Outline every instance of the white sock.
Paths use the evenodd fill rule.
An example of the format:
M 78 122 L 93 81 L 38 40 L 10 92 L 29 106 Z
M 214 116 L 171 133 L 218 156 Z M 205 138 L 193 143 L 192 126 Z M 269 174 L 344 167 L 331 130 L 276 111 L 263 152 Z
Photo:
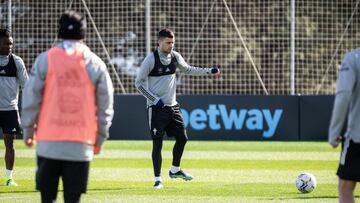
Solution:
M 175 173 L 179 171 L 180 171 L 180 167 L 172 166 L 170 170 L 172 172 L 170 173 Z
M 11 170 L 6 169 L 6 177 L 12 177 L 12 175 L 13 171 Z
M 162 182 L 162 178 L 159 176 L 160 177 L 155 177 L 155 182 L 158 181 Z

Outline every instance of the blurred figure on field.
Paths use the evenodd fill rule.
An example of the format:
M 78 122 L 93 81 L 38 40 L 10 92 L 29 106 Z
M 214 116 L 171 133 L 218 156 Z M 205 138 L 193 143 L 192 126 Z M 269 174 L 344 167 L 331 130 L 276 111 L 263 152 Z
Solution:
M 105 63 L 88 48 L 83 42 L 86 30 L 86 18 L 74 11 L 66 11 L 59 20 L 58 38 L 62 40 L 52 48 L 40 54 L 34 62 L 29 80 L 23 94 L 22 105 L 22 124 L 24 131 L 24 142 L 29 148 L 36 142 L 37 165 L 36 178 L 36 189 L 40 191 L 42 202 L 55 202 L 57 195 L 59 178 L 62 177 L 65 202 L 79 202 L 82 193 L 86 193 L 89 170 L 89 164 L 95 154 L 100 152 L 102 144 L 108 137 L 113 114 L 113 86 Z
M 337 174 L 339 178 L 338 186 L 339 198 L 339 202 L 344 203 L 350 203 L 355 202 L 354 193 L 356 183 L 360 181 L 360 100 L 360 49 L 357 49 L 346 54 L 343 60 L 339 73 L 335 98 L 329 132 L 329 144 L 335 148 L 341 141 L 342 145 L 342 149 Z M 347 119 L 346 131 L 344 135 L 341 134 L 344 124 Z
M 169 172 L 170 178 L 180 178 L 188 181 L 194 179 L 191 175 L 184 172 L 180 167 L 180 163 L 185 145 L 188 139 L 183 119 L 180 110 L 180 106 L 176 100 L 176 71 L 178 67 L 183 74 L 203 76 L 201 75 L 219 75 L 220 71 L 218 67 L 210 68 L 200 68 L 188 65 L 183 58 L 178 52 L 174 51 L 175 37 L 174 33 L 169 29 L 164 29 L 158 32 L 158 47 L 144 59 L 136 78 L 135 85 L 139 92 L 147 99 L 148 115 L 150 132 L 153 142 L 152 157 L 155 180 L 154 188 L 159 189 L 163 187 L 161 176 L 161 170 L 162 158 L 161 153 L 164 133 L 168 136 L 174 136 L 176 141 L 173 150 L 173 157 L 172 166 Z
M 6 168 L 5 177 L 5 186 L 17 186 L 17 184 L 14 180 L 12 175 L 14 166 L 15 156 L 14 141 L 20 129 L 20 120 L 18 110 L 18 105 L 19 85 L 23 88 L 28 76 L 23 60 L 18 56 L 12 53 L 13 46 L 14 42 L 9 29 L 0 29 L 0 102 L 0 128 L 2 128 L 3 135 L 5 146 L 5 164 Z

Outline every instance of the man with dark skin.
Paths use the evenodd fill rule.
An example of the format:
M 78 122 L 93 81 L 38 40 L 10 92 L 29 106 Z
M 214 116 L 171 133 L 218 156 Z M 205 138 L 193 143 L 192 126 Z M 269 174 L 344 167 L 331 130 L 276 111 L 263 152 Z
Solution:
M 5 183 L 6 186 L 17 186 L 17 183 L 14 181 L 12 176 L 15 158 L 14 140 L 16 135 L 19 131 L 20 121 L 18 110 L 18 104 L 19 84 L 23 88 L 28 77 L 24 63 L 22 59 L 14 54 L 12 54 L 13 46 L 13 39 L 9 30 L 7 29 L 0 29 L 0 102 L 0 127 L 2 128 L 5 147 L 5 166 L 6 164 Z

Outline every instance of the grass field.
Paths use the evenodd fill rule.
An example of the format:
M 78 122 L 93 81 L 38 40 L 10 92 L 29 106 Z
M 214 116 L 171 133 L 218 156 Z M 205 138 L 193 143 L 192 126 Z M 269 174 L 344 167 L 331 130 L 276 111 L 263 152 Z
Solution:
M 203 202 L 322 202 L 337 202 L 337 177 L 335 173 L 338 163 L 339 149 L 332 149 L 326 142 L 243 142 L 207 141 L 188 141 L 182 162 L 182 168 L 194 176 L 194 180 L 190 182 L 170 179 L 167 175 L 171 162 L 171 151 L 174 141 L 165 141 L 163 149 L 163 165 L 162 172 L 165 187 L 161 190 L 152 189 L 153 181 L 151 155 L 151 141 L 107 141 L 102 154 L 96 157 L 91 165 L 88 193 L 82 196 L 82 202 Z M 21 140 L 16 140 L 17 157 L 14 175 L 15 179 L 20 186 L 15 188 L 0 186 L 0 202 L 40 202 L 40 194 L 34 190 L 35 158 L 35 150 L 25 148 Z M 298 174 L 304 171 L 312 173 L 317 177 L 318 186 L 312 193 L 302 194 L 295 189 L 295 179 Z M 357 188 L 356 193 L 357 201 L 360 201 L 360 189 Z M 1 170 L 4 171 L 4 161 L 0 161 Z M 58 196 L 58 202 L 62 202 L 62 192 Z M 0 153 L 3 160 L 4 150 L 2 146 Z M 3 179 L 3 171 L 0 175 Z

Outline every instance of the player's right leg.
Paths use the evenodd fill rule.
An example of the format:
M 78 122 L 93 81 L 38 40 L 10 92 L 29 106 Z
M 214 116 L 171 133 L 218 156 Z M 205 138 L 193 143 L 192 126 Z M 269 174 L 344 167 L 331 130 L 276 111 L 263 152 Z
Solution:
M 5 161 L 6 169 L 9 170 L 13 170 L 15 155 L 14 142 L 16 135 L 14 134 L 10 134 L 4 133 L 4 137 L 5 151 Z
M 6 168 L 5 181 L 5 185 L 8 186 L 17 186 L 17 183 L 14 181 L 12 173 L 13 173 L 13 169 L 15 157 L 14 140 L 16 135 L 14 134 L 6 134 L 4 133 L 5 155 L 5 162 Z
M 154 182 L 154 188 L 159 189 L 163 187 L 162 183 L 161 174 L 162 159 L 162 155 L 161 153 L 163 140 L 162 137 L 160 138 L 153 138 L 153 142 L 152 157 L 153 166 L 154 176 L 155 177 Z
M 339 193 L 339 202 L 342 203 L 355 203 L 354 192 L 356 184 L 356 183 L 357 182 L 348 180 L 344 180 L 340 178 L 339 179 L 338 189 Z
M 19 119 L 19 114 L 17 110 L 13 110 L 9 111 L 2 111 L 1 113 L 2 121 L 2 127 L 4 135 L 5 151 L 5 162 L 6 168 L 5 181 L 5 185 L 10 186 L 17 186 L 16 182 L 14 181 L 12 173 L 13 173 L 14 164 L 15 160 L 15 154 L 14 141 L 16 137 L 16 133 L 18 133 L 20 129 L 19 124 L 20 126 Z
M 41 192 L 41 196 L 42 202 L 54 202 L 56 201 L 59 182 L 59 180 L 61 173 L 62 169 L 62 165 L 60 160 L 49 159 L 44 157 L 37 156 L 37 161 L 36 182 L 36 189 L 40 191 Z
M 152 139 L 153 143 L 152 154 L 152 158 L 154 174 L 154 188 L 157 189 L 161 189 L 163 186 L 161 176 L 162 157 L 161 153 L 163 142 L 163 137 L 165 132 L 165 128 L 169 122 L 171 117 L 169 116 L 171 116 L 168 111 L 170 109 L 166 108 L 159 108 L 149 107 L 148 111 L 148 115 L 150 132 Z
M 360 181 L 360 143 L 355 143 L 350 137 L 346 137 L 346 138 L 342 140 L 342 150 L 340 158 L 339 165 L 337 172 L 339 179 L 338 189 L 339 195 L 339 203 L 350 203 L 355 202 L 354 196 L 354 192 L 356 183 Z
M 18 133 L 20 128 L 19 127 L 20 123 L 19 122 L 19 116 L 18 111 L 14 110 L 10 110 L 12 111 L 3 111 L 1 112 L 2 126 L 4 136 L 5 152 L 5 162 L 6 168 L 5 185 L 8 186 L 17 186 L 17 184 L 14 180 L 12 175 L 14 166 L 15 158 L 15 154 L 14 141 L 16 137 L 16 133 Z

